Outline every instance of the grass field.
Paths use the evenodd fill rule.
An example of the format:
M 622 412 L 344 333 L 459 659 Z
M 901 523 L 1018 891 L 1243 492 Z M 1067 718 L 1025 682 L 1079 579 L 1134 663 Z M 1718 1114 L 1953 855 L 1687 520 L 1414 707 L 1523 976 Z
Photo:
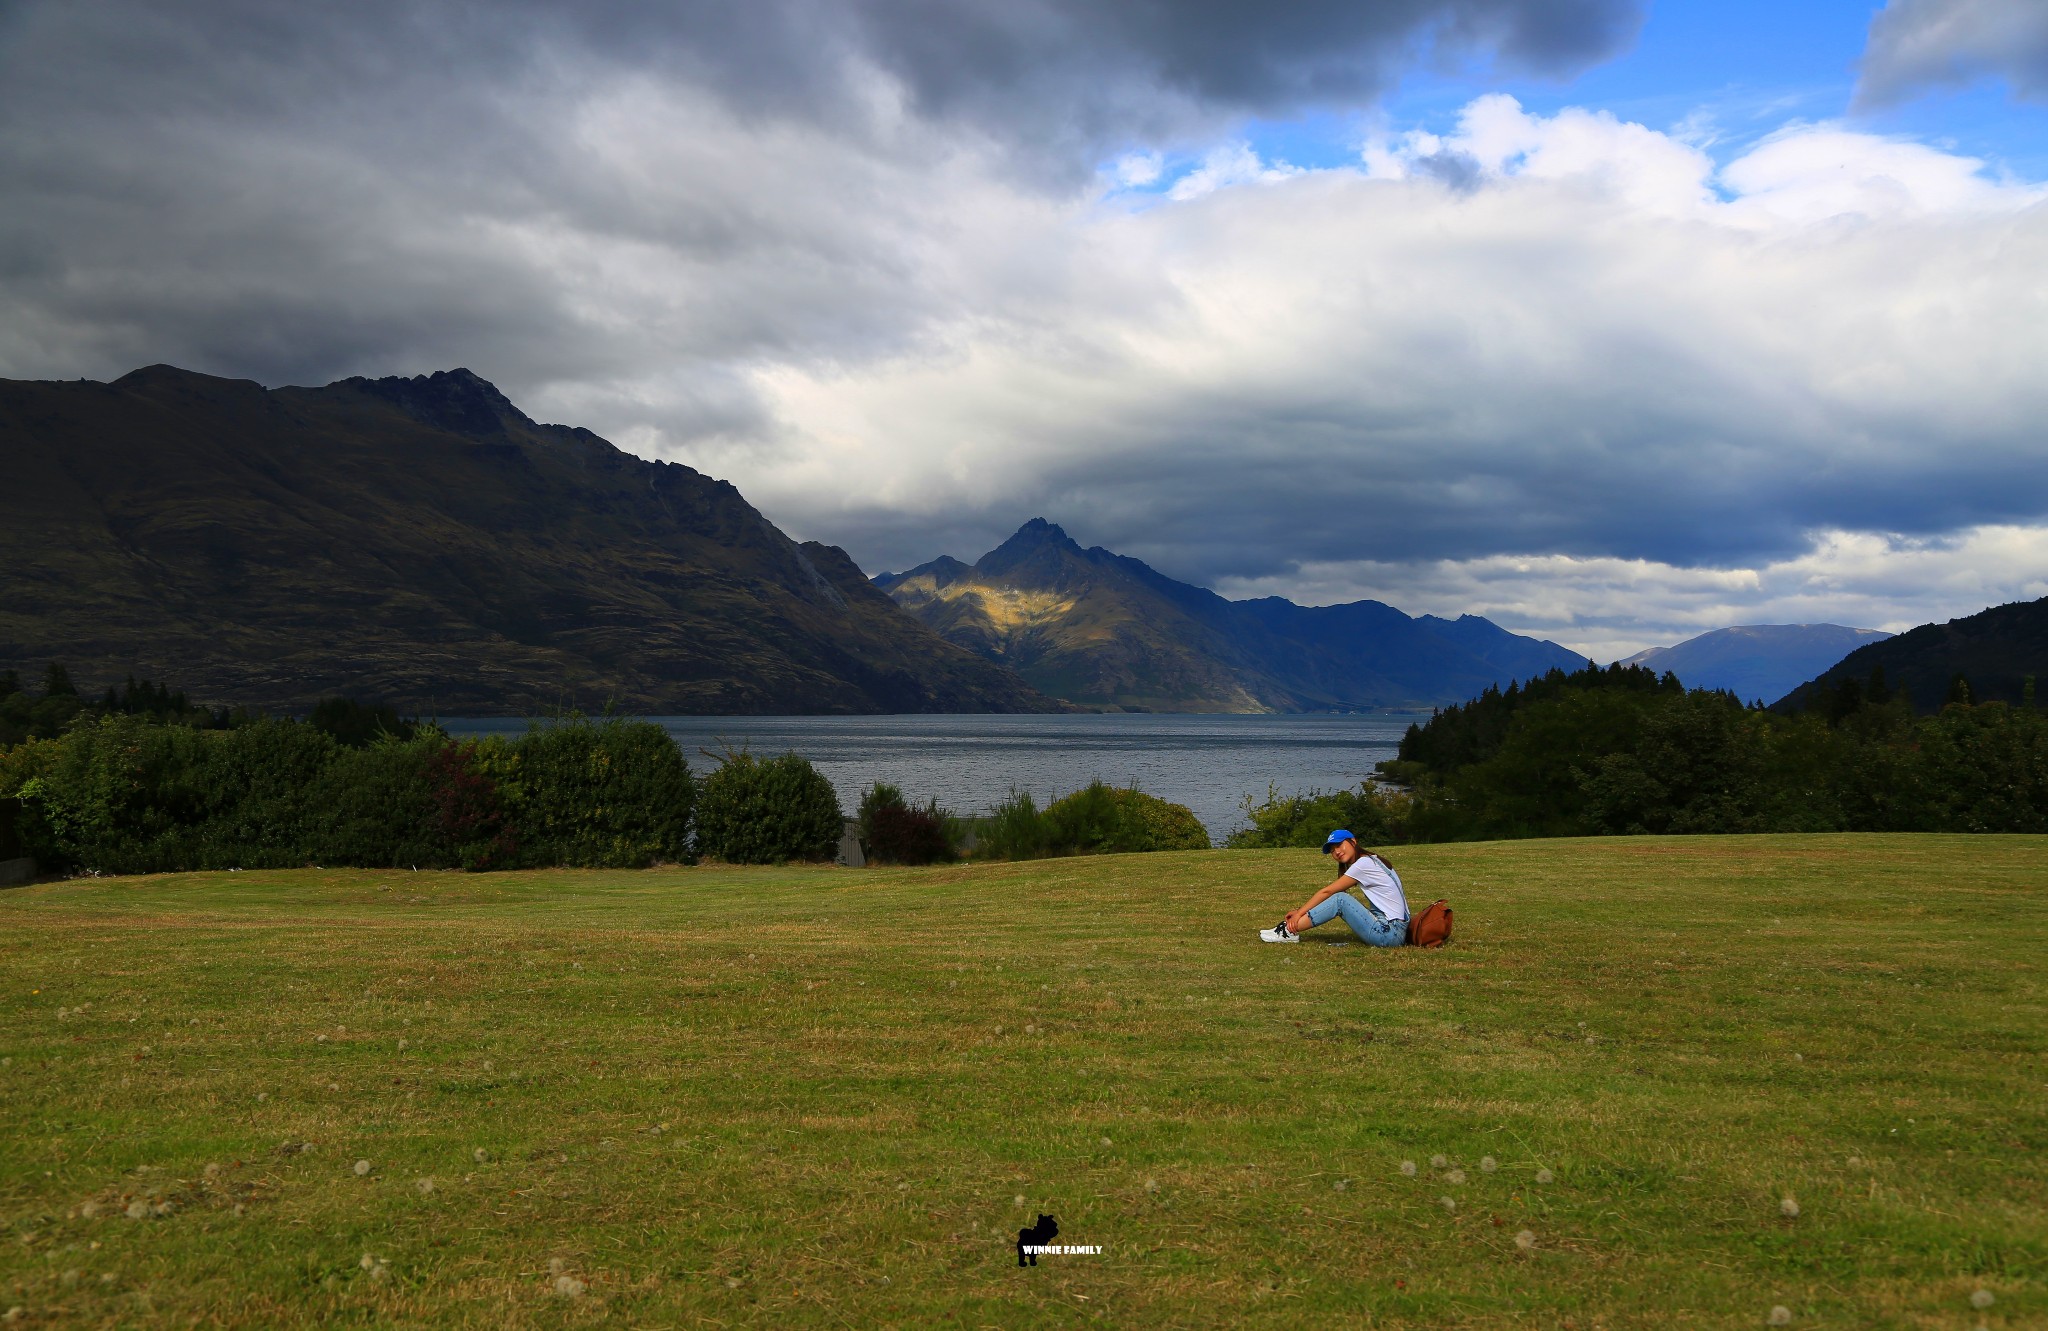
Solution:
M 1394 855 L 1416 898 L 1450 897 L 1459 933 L 1446 952 L 1330 947 L 1334 924 L 1294 948 L 1259 945 L 1254 934 L 1325 879 L 1313 852 L 1205 852 L 925 870 L 727 869 L 486 875 L 303 871 L 75 881 L 0 893 L 1 1308 L 18 1324 L 134 1326 L 1350 1325 L 1574 1328 L 1763 1326 L 1781 1305 L 1799 1328 L 2048 1326 L 2048 1003 L 2048 839 L 1842 836 L 1616 840 L 1419 847 Z M 1103 1249 L 1016 1268 L 1015 1232 L 1042 1211 L 1058 1217 L 1061 1242 Z

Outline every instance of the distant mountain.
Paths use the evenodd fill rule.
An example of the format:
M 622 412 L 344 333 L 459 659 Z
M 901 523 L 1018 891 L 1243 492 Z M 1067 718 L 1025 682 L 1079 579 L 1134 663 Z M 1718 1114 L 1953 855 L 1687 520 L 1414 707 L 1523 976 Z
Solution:
M 2034 676 L 2048 693 L 2048 597 L 2037 601 L 2012 603 L 1940 624 L 1928 624 L 1859 649 L 1777 701 L 1774 710 L 1799 710 L 1814 684 L 1838 685 L 1845 680 L 1867 681 L 1875 667 L 1882 667 L 1888 689 L 1903 689 L 1917 711 L 1936 712 L 1947 699 L 1955 675 L 1967 678 L 1975 701 L 2020 702 L 2026 676 Z
M 1145 564 L 1098 547 L 1084 550 L 1056 525 L 1037 518 L 971 566 L 946 556 L 901 574 L 881 574 L 875 584 L 949 640 L 1011 667 L 1044 693 L 1083 705 L 1177 712 L 1297 712 L 1447 704 L 1477 695 L 1489 685 L 1585 665 L 1584 658 L 1554 643 L 1516 636 L 1480 617 L 1413 618 L 1375 600 L 1330 607 L 1303 607 L 1277 597 L 1237 602 L 1166 577 Z
M 1892 636 L 1882 631 L 1827 624 L 1743 625 L 1712 631 L 1669 647 L 1652 648 L 1628 658 L 1625 663 L 1673 673 L 1689 687 L 1726 690 L 1747 701 L 1779 699 L 1792 688 L 1813 677 L 1858 648 Z
M 659 713 L 1016 711 L 1058 708 L 1004 668 L 945 642 L 878 592 L 841 550 L 790 541 L 730 486 L 684 466 L 639 460 L 586 430 L 537 424 L 468 370 L 276 390 L 156 365 L 112 382 L 0 382 L 0 669 L 63 660 L 86 688 L 135 674 L 169 681 L 201 700 L 293 709 L 338 691 L 440 715 L 521 713 L 562 705 Z

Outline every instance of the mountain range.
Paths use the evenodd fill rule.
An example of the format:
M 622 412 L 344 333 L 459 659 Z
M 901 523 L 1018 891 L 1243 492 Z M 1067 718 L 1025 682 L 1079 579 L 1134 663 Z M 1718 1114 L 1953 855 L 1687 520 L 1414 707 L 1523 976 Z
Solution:
M 1651 648 L 1630 657 L 1623 663 L 1675 674 L 1687 687 L 1728 690 L 1745 701 L 1775 701 L 1859 648 L 1892 636 L 1882 631 L 1827 624 L 1742 625 L 1708 632 L 1669 647 Z
M 1413 618 L 1377 600 L 1310 608 L 1276 597 L 1237 601 L 1167 577 L 1140 561 L 1097 547 L 1084 549 L 1060 528 L 1039 517 L 971 565 L 946 556 L 875 583 L 945 639 L 1012 668 L 1040 692 L 1090 707 L 1185 712 L 1299 712 L 1430 706 L 1462 701 L 1495 684 L 1585 665 L 1585 659 L 1558 644 L 1517 636 L 1478 616 Z
M 59 659 L 89 688 L 135 673 L 171 681 L 197 699 L 296 710 L 335 692 L 435 714 L 525 714 L 560 706 L 656 713 L 949 712 L 1062 710 L 1002 666 L 946 642 L 879 593 L 841 549 L 791 541 L 728 484 L 681 465 L 637 459 L 585 429 L 535 423 L 486 381 L 464 369 L 411 378 L 349 379 L 318 388 L 274 388 L 154 365 L 112 382 L 0 382 L 0 665 L 32 671 Z
M 1816 685 L 1839 686 L 1844 680 L 1867 681 L 1875 668 L 1883 668 L 1887 688 L 1904 692 L 1917 712 L 1937 712 L 1948 699 L 1955 676 L 1966 678 L 1973 701 L 2019 703 L 2024 697 L 2029 676 L 2048 685 L 2048 597 L 2036 601 L 2012 603 L 1939 624 L 1928 624 L 1859 648 L 1773 705 L 1778 710 L 1799 710 Z

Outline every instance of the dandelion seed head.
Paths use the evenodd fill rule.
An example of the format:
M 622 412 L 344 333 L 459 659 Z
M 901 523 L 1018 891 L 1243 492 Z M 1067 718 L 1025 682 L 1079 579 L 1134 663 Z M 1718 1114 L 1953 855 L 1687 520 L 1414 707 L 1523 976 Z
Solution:
M 371 1270 L 376 1264 L 376 1258 L 371 1254 L 366 1252 L 361 1257 L 359 1263 L 360 1268 L 364 1270 Z
M 566 1264 L 559 1256 L 549 1259 L 548 1269 L 550 1276 L 556 1276 L 563 1274 L 566 1270 Z
M 127 1206 L 125 1213 L 128 1218 L 138 1220 L 148 1217 L 150 1207 L 147 1201 L 138 1199 Z
M 1780 1208 L 1781 1214 L 1787 1218 L 1796 1218 L 1800 1213 L 1800 1208 L 1796 1199 L 1788 1195 L 1781 1200 Z
M 1443 1169 L 1448 1165 L 1448 1161 L 1447 1157 L 1441 1154 L 1436 1154 L 1431 1157 L 1429 1162 L 1432 1168 L 1439 1169 Z
M 1554 1180 L 1554 1174 L 1548 1168 L 1543 1168 L 1538 1170 L 1535 1176 L 1535 1181 L 1540 1184 L 1551 1184 Z
M 1023 1194 L 1016 1194 L 1013 1199 L 1013 1205 L 1020 1208 L 1024 1206 L 1026 1199 Z
M 435 1179 L 431 1177 L 423 1177 L 416 1181 L 416 1188 L 422 1195 L 431 1194 L 436 1190 L 437 1185 Z
M 1525 1229 L 1515 1235 L 1514 1242 L 1518 1250 L 1525 1252 L 1532 1250 L 1536 1242 L 1536 1238 L 1532 1231 Z
M 1160 1185 L 1156 1179 L 1148 1179 L 1144 1186 L 1147 1193 L 1156 1194 L 1160 1189 Z
M 1100 1145 L 1104 1147 L 1111 1147 L 1113 1144 L 1111 1138 L 1104 1136 L 1100 1138 Z
M 366 1176 L 372 1171 L 372 1163 L 367 1159 L 357 1159 L 353 1166 L 353 1172 L 359 1177 Z
M 1773 1326 L 1785 1326 L 1791 1323 L 1793 1316 L 1791 1310 L 1783 1305 L 1776 1305 L 1771 1308 L 1767 1317 L 1767 1324 Z
M 488 1160 L 488 1153 L 485 1148 L 480 1147 L 473 1149 L 472 1156 L 473 1160 L 477 1163 L 486 1163 Z
M 564 1274 L 556 1277 L 554 1284 L 555 1293 L 561 1297 L 573 1299 L 582 1296 L 586 1289 L 585 1283 L 571 1276 Z
M 1447 1211 L 1455 1211 L 1456 1207 L 1456 1201 L 1451 1197 L 1446 1195 L 1439 1198 L 1439 1204 Z
M 1463 1185 L 1467 1179 L 1463 1169 L 1452 1169 L 1446 1176 L 1446 1181 L 1453 1185 Z
M 1400 1172 L 1405 1176 L 1414 1177 L 1417 1173 L 1417 1166 L 1415 1162 L 1411 1160 L 1404 1160 L 1400 1166 Z
M 1970 1302 L 1972 1307 L 1981 1310 L 1990 1308 L 1996 1301 L 1994 1293 L 1987 1289 L 1979 1288 L 1970 1295 Z
M 1482 1157 L 1479 1163 L 1479 1168 L 1481 1172 L 1490 1174 L 1496 1171 L 1498 1167 L 1496 1159 L 1490 1155 Z

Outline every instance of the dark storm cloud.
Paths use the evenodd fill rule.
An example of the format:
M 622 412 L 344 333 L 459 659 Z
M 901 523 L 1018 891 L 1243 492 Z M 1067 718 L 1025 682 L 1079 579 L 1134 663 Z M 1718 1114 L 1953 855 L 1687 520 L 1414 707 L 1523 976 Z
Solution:
M 2037 0 L 1892 0 L 1872 20 L 1855 99 L 1860 108 L 1892 106 L 1930 88 L 1959 86 L 1987 78 L 2005 79 L 2016 96 L 2035 100 L 2048 99 L 2048 6 Z
M 1235 115 L 1369 100 L 1419 51 L 1562 74 L 1611 52 L 1634 31 L 1633 0 L 1399 0 L 1298 3 L 860 0 L 423 4 L 379 0 L 330 7 L 230 0 L 174 5 L 22 3 L 0 12 L 0 374 L 112 374 L 151 359 L 278 382 L 475 363 L 523 388 L 637 377 L 650 340 L 674 368 L 668 433 L 747 431 L 759 423 L 731 368 L 767 356 L 867 356 L 897 350 L 945 300 L 919 270 L 933 220 L 915 217 L 926 180 L 977 154 L 1021 190 L 1069 192 L 1116 146 L 1208 130 Z M 636 289 L 610 309 L 577 267 L 601 245 L 646 247 L 673 295 L 665 302 Z M 637 288 L 657 278 L 599 273 L 594 285 Z M 635 160 L 621 164 L 610 141 L 638 135 Z M 589 116 L 609 103 L 617 123 L 593 127 Z

